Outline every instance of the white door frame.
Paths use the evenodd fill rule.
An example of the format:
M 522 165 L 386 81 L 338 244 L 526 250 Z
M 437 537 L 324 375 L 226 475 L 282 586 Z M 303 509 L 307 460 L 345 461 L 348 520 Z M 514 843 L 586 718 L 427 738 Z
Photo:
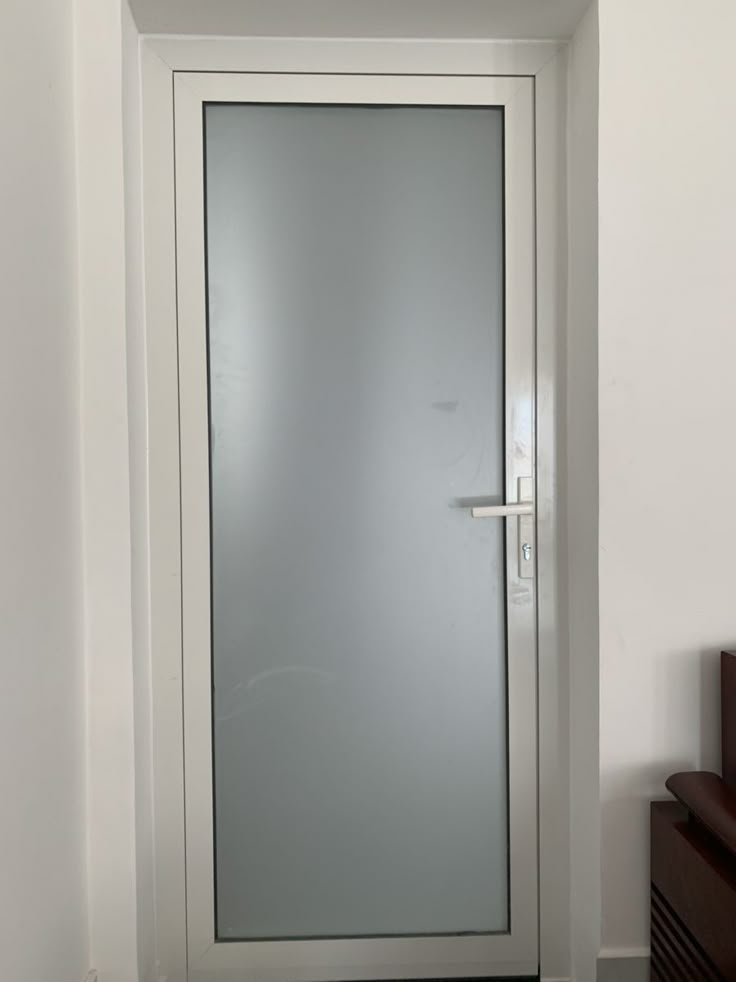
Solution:
M 520 481 L 532 473 L 535 338 L 533 84 L 529 77 L 325 74 L 225 73 L 178 73 L 175 79 L 175 160 L 176 172 L 182 546 L 183 647 L 188 958 L 191 982 L 197 982 L 216 970 L 218 979 L 254 980 L 264 973 L 275 982 L 319 982 L 406 977 L 527 976 L 536 974 L 538 962 L 536 663 L 536 605 L 534 580 L 519 576 L 519 519 L 506 519 L 507 587 L 506 631 L 507 641 L 510 933 L 463 936 L 271 941 L 216 943 L 215 920 L 211 676 L 209 420 L 207 394 L 203 109 L 207 103 L 309 103 L 494 106 L 504 109 L 505 313 L 506 446 L 512 449 L 505 462 L 506 501 L 516 502 Z
M 564 46 L 549 43 L 199 39 L 142 39 L 144 207 L 148 379 L 151 635 L 152 651 L 157 934 L 160 974 L 171 982 L 184 982 L 187 977 L 187 907 L 185 869 L 185 766 L 183 752 L 180 487 L 180 449 L 170 435 L 178 431 L 177 338 L 173 104 L 174 81 L 179 73 L 207 71 L 387 75 L 529 76 L 535 82 L 537 332 L 537 500 L 539 668 L 540 956 L 543 975 L 561 977 L 570 954 L 558 932 L 570 930 L 560 898 L 567 896 L 567 843 L 568 757 L 561 635 L 564 627 L 557 543 L 562 542 L 560 504 L 555 491 L 561 461 L 561 367 L 565 304 L 564 222 L 559 217 L 564 211 Z

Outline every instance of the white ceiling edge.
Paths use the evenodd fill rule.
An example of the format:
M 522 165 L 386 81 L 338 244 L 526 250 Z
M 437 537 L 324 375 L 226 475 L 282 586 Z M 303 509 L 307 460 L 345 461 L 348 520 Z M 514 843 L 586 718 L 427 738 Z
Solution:
M 461 39 L 556 40 L 570 38 L 592 0 L 128 0 L 138 29 L 143 34 L 276 37 Z

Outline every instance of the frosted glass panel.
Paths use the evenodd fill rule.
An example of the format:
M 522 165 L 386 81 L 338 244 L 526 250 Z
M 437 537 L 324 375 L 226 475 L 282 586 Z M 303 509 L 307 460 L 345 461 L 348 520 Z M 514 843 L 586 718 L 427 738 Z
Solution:
M 216 914 L 219 939 L 479 933 L 508 931 L 508 841 L 504 522 L 472 520 L 461 499 L 504 500 L 503 305 L 503 118 L 500 110 L 477 108 L 227 105 L 209 105 L 205 111 L 211 438 Z

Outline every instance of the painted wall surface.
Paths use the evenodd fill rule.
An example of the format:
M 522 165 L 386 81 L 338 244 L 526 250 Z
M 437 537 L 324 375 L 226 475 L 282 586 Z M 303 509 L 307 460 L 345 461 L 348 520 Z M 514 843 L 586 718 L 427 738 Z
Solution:
M 157 979 L 154 896 L 154 866 L 152 768 L 151 665 L 149 589 L 149 544 L 146 359 L 143 299 L 143 259 L 141 133 L 141 88 L 138 32 L 128 4 L 122 0 L 122 41 L 123 171 L 125 203 L 127 384 L 129 445 L 131 563 L 132 657 L 134 720 L 136 886 L 136 909 L 138 969 L 140 982 L 152 982 Z
M 133 982 L 139 978 L 137 882 L 136 801 L 131 512 L 126 316 L 126 231 L 123 120 L 123 53 L 121 0 L 75 0 L 75 54 L 79 212 L 79 274 L 80 278 L 82 495 L 84 503 L 84 572 L 88 718 L 89 891 L 91 956 L 103 982 Z
M 736 644 L 734 488 L 736 484 L 734 364 L 736 360 L 736 91 L 733 81 L 733 39 L 736 34 L 736 7 L 731 0 L 694 4 L 687 0 L 600 0 L 600 298 L 599 373 L 600 454 L 600 727 L 604 949 L 635 954 L 647 945 L 648 799 L 664 795 L 664 778 L 676 768 L 718 768 L 718 651 Z
M 132 0 L 131 6 L 142 33 L 281 37 L 365 37 L 542 39 L 568 38 L 588 5 L 587 0 L 438 0 L 375 0 L 346 3 L 342 0 L 208 0 Z
M 0 766 L 3 784 L 0 811 L 0 978 L 38 982 L 79 982 L 89 970 L 86 885 L 84 665 L 82 640 L 81 551 L 79 465 L 79 340 L 77 331 L 72 8 L 71 0 L 8 0 L 3 5 L 3 29 L 0 35 L 0 114 L 3 130 L 0 170 L 0 293 L 2 300 L 3 347 L 0 362 L 0 441 L 3 477 L 0 486 Z
M 598 440 L 597 403 L 598 237 L 598 9 L 594 2 L 579 25 L 570 43 L 568 152 L 569 209 L 569 297 L 567 347 L 567 553 L 569 577 L 570 751 L 571 790 L 570 821 L 571 912 L 573 977 L 581 982 L 594 977 L 600 938 L 600 860 L 598 713 Z

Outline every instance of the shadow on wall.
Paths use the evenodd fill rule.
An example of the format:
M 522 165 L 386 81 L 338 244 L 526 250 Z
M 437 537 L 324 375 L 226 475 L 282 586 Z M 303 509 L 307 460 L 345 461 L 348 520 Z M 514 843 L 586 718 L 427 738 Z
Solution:
M 615 774 L 606 776 L 606 800 L 602 803 L 601 818 L 601 829 L 603 841 L 633 841 L 643 841 L 649 826 L 649 807 L 651 799 L 669 799 L 670 795 L 665 789 L 665 781 L 672 773 L 697 769 L 696 756 L 695 752 L 689 757 L 672 757 L 655 764 L 639 768 L 623 768 Z M 612 857 L 607 863 L 604 851 L 603 868 L 603 879 L 620 868 L 620 857 Z M 606 870 L 607 864 L 613 868 Z
M 654 746 L 663 748 L 664 755 L 670 751 L 679 758 L 684 755 L 689 762 L 689 769 L 718 771 L 720 767 L 720 654 L 722 650 L 736 650 L 736 641 L 727 641 L 696 649 L 691 648 L 660 653 L 654 661 L 655 691 L 667 694 L 652 706 Z M 653 794 L 664 796 L 663 781 L 660 785 L 650 786 Z M 671 768 L 663 777 L 670 776 Z

